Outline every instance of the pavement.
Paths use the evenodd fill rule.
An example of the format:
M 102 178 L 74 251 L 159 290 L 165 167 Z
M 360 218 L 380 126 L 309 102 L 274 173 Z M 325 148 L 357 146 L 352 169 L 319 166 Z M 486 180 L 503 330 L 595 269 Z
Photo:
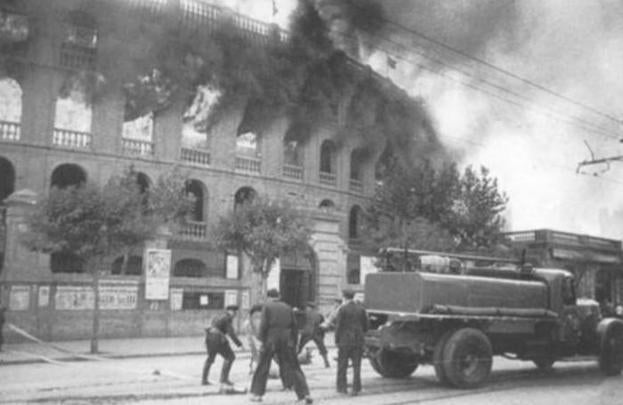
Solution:
M 0 353 L 0 366 L 12 364 L 25 364 L 46 362 L 98 360 L 104 358 L 130 358 L 189 355 L 201 355 L 206 353 L 203 334 L 196 336 L 172 337 L 129 338 L 117 339 L 98 339 L 99 352 L 95 355 L 90 354 L 90 340 L 53 341 L 55 342 L 34 341 L 23 343 L 12 343 L 4 344 Z M 250 356 L 250 351 L 246 344 L 247 340 L 245 335 L 238 335 L 244 346 L 241 350 L 236 350 L 237 356 L 242 357 Z M 329 332 L 325 337 L 327 348 L 331 348 L 334 341 L 333 334 Z

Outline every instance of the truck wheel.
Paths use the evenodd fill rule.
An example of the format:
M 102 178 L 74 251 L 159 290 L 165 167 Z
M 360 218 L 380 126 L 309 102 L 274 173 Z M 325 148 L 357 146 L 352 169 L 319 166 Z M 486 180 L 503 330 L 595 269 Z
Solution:
M 374 370 L 382 376 L 388 378 L 405 378 L 411 375 L 418 368 L 418 363 L 414 356 L 401 352 L 393 351 L 385 349 L 381 349 L 369 358 L 370 363 Z
M 440 383 L 444 385 L 448 385 L 449 383 L 448 379 L 445 373 L 444 366 L 443 351 L 449 338 L 456 331 L 450 330 L 443 333 L 441 337 L 436 344 L 433 353 L 433 364 L 436 375 Z
M 492 364 L 492 348 L 489 340 L 485 334 L 478 329 L 470 328 L 463 328 L 455 332 L 448 338 L 443 351 L 443 365 L 445 373 L 449 383 L 459 388 L 475 388 L 485 382 L 491 370 Z
M 614 326 L 608 329 L 603 339 L 599 356 L 599 366 L 602 373 L 608 376 L 620 375 L 623 368 L 623 327 L 620 325 L 612 325 Z

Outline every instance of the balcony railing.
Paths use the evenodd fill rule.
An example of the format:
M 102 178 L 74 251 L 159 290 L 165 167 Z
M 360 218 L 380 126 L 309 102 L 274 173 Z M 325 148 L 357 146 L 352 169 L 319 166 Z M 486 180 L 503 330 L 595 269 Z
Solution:
M 186 221 L 186 222 L 179 231 L 179 235 L 180 239 L 187 240 L 207 240 L 207 223 L 203 222 L 195 221 Z
M 19 123 L 3 121 L 0 121 L 0 140 L 5 141 L 9 141 L 16 142 L 20 140 L 21 134 L 21 126 Z
M 286 177 L 298 180 L 302 180 L 303 178 L 303 166 L 284 164 L 283 166 L 283 176 Z
M 96 49 L 82 46 L 75 45 L 70 43 L 65 43 L 61 45 L 60 58 L 60 64 L 61 66 L 73 69 L 94 69 L 96 58 Z
M 336 174 L 327 172 L 320 171 L 319 174 L 319 180 L 321 184 L 330 185 L 334 186 L 337 182 L 337 178 Z
M 361 180 L 357 179 L 350 179 L 349 185 L 349 189 L 354 192 L 361 193 L 363 193 L 363 183 Z
M 256 157 L 236 156 L 235 163 L 235 169 L 242 172 L 258 174 L 260 173 L 261 163 L 261 159 Z
M 74 131 L 62 129 L 54 129 L 53 134 L 53 138 L 52 142 L 54 146 L 56 146 L 73 149 L 89 149 L 91 146 L 92 135 L 90 133 Z
M 210 152 L 206 150 L 202 150 L 186 148 L 182 148 L 180 158 L 183 161 L 188 162 L 194 165 L 203 166 L 209 166 L 211 161 L 211 157 Z
M 133 156 L 137 156 L 148 157 L 153 156 L 154 152 L 154 142 L 143 141 L 123 138 L 122 141 L 122 145 L 124 154 Z

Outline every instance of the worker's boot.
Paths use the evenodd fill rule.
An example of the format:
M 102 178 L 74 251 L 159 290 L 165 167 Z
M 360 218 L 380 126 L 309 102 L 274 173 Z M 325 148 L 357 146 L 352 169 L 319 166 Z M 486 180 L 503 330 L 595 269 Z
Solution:
M 330 364 L 329 362 L 327 353 L 323 353 L 325 354 L 322 354 L 323 360 L 324 360 L 325 368 L 330 368 Z
M 208 377 L 211 365 L 211 364 L 207 359 L 204 364 L 201 383 L 203 385 L 210 385 L 210 382 L 208 381 Z
M 221 374 L 221 378 L 220 380 L 222 387 L 223 385 L 232 386 L 233 384 L 229 379 L 229 375 L 233 362 L 233 360 L 226 359 L 223 363 Z

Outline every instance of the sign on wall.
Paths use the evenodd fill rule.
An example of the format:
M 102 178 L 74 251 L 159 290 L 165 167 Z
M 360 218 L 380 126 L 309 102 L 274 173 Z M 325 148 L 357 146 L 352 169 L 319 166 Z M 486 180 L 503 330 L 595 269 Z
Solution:
M 171 255 L 171 250 L 167 249 L 145 249 L 145 298 L 149 300 L 165 300 L 169 299 L 169 285 L 170 277 Z
M 93 309 L 94 305 L 94 295 L 91 287 L 83 286 L 57 286 L 54 300 L 55 304 L 55 309 L 60 310 L 86 310 Z
M 241 309 L 246 310 L 250 309 L 250 295 L 249 291 L 243 291 L 241 294 Z
M 38 293 L 38 306 L 41 307 L 48 307 L 49 305 L 50 287 L 48 286 L 39 286 Z
M 132 285 L 133 286 L 110 285 L 100 285 L 100 309 L 107 310 L 129 310 L 136 309 L 138 297 L 138 286 Z
M 138 298 L 138 285 L 99 285 L 100 297 L 99 305 L 101 310 L 129 310 L 136 309 Z M 59 286 L 56 288 L 55 301 L 55 308 L 58 310 L 90 310 L 94 308 L 94 298 L 93 289 L 89 286 Z
M 228 254 L 226 258 L 226 278 L 229 279 L 238 279 L 239 277 L 239 260 L 238 256 L 234 255 L 230 255 Z
M 173 311 L 178 311 L 182 309 L 183 297 L 183 289 L 179 288 L 172 288 L 170 291 L 170 309 Z
M 267 290 L 274 289 L 280 289 L 280 273 L 281 271 L 280 260 L 281 259 L 277 258 L 271 267 L 266 281 L 267 285 Z
M 28 310 L 30 302 L 30 287 L 22 285 L 15 285 L 11 286 L 9 300 L 9 309 L 13 311 L 22 310 Z
M 237 290 L 226 290 L 225 293 L 225 307 L 229 306 L 230 305 L 237 305 L 238 303 L 238 294 Z

